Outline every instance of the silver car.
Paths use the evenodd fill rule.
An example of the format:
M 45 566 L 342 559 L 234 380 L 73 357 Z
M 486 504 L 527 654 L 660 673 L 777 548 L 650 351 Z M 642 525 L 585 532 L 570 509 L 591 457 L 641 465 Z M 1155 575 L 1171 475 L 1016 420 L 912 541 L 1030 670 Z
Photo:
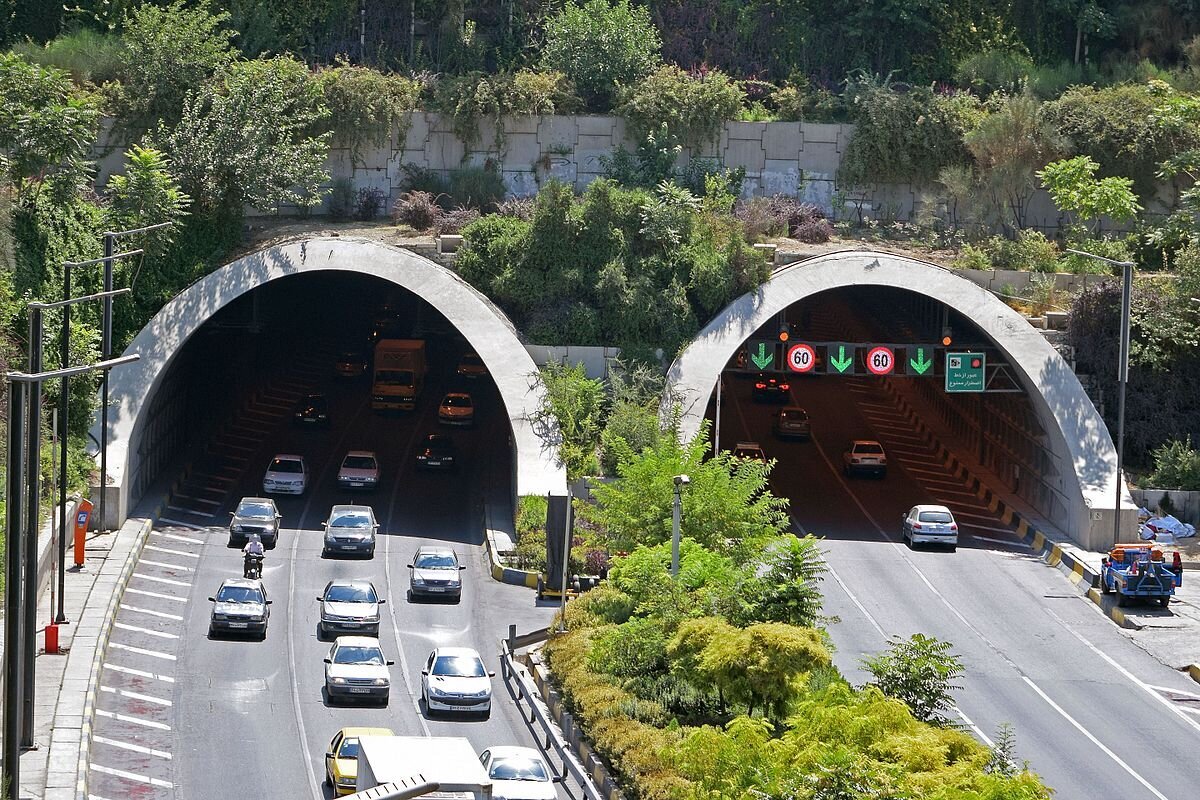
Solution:
M 273 500 L 268 498 L 248 497 L 242 499 L 233 512 L 229 530 L 231 544 L 244 543 L 251 534 L 258 534 L 265 546 L 274 547 L 278 540 L 281 517 Z
M 495 673 L 486 669 L 478 652 L 472 649 L 457 647 L 439 647 L 430 654 L 422 670 L 421 695 L 429 716 L 438 711 L 459 713 L 466 712 L 479 712 L 485 719 L 490 715 L 492 696 L 491 678 Z
M 373 557 L 376 544 L 376 534 L 379 527 L 372 508 L 365 505 L 334 505 L 331 510 L 328 520 L 322 524 L 325 529 L 322 552 L 322 556 L 329 556 L 335 554 L 364 554 L 369 558 Z
M 340 488 L 373 490 L 378 486 L 380 475 L 380 467 L 375 453 L 371 451 L 350 451 L 345 455 L 337 476 L 337 482 Z
M 241 578 L 231 578 L 224 580 L 215 595 L 207 598 L 214 604 L 210 615 L 209 637 L 213 637 L 219 633 L 253 633 L 265 640 L 268 625 L 271 601 L 267 597 L 265 587 L 261 581 Z
M 950 510 L 944 505 L 915 505 L 902 518 L 902 538 L 913 547 L 919 544 L 934 544 L 948 546 L 952 551 L 957 548 L 958 526 Z
M 337 698 L 352 699 L 376 699 L 386 706 L 390 696 L 390 673 L 388 668 L 395 662 L 385 659 L 377 639 L 357 636 L 343 636 L 337 638 L 325 660 L 325 689 L 330 702 Z
M 371 581 L 338 579 L 328 583 L 322 595 L 316 597 L 321 604 L 319 630 L 322 636 L 335 632 L 360 633 L 378 636 L 380 624 L 380 606 L 387 601 L 379 596 Z
M 421 545 L 414 555 L 412 563 L 407 565 L 410 570 L 409 600 L 417 596 L 438 597 L 447 597 L 456 600 L 461 599 L 462 583 L 460 573 L 467 568 L 460 563 L 454 550 L 448 547 Z

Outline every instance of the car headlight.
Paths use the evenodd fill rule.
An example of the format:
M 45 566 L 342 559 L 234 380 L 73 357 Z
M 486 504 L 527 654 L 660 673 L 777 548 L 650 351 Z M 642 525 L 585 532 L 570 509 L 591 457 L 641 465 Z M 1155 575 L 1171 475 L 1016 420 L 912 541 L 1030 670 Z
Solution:
M 346 683 L 346 679 L 344 677 L 334 676 L 329 679 L 331 683 L 340 685 Z
M 476 697 L 487 697 L 490 693 L 490 691 L 486 689 L 480 690 L 473 693 L 469 696 Z
M 239 533 L 244 532 L 245 528 L 242 524 L 235 524 L 232 526 L 232 530 Z
M 375 686 L 389 686 L 389 680 L 382 678 L 378 678 L 373 681 Z
M 443 696 L 447 693 L 445 691 L 435 686 L 429 686 L 428 693 L 435 696 Z
M 412 586 L 424 586 L 425 582 L 423 578 L 414 576 L 412 579 Z
M 227 619 L 227 615 L 220 613 L 214 613 L 211 618 L 215 621 L 224 621 Z

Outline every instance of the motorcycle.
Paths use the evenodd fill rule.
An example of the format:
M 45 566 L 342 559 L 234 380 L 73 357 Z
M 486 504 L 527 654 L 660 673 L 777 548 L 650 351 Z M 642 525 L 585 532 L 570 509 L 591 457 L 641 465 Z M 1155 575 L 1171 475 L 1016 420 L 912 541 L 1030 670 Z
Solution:
M 263 566 L 264 556 L 252 553 L 247 553 L 244 557 L 243 576 L 247 579 L 261 579 Z

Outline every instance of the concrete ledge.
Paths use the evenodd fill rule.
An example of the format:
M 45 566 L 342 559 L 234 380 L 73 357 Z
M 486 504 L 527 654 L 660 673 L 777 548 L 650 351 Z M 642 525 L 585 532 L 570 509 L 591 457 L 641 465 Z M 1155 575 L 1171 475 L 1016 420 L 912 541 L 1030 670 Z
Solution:
M 1198 683 L 1200 683 L 1200 664 L 1192 664 L 1187 667 L 1187 672 L 1192 679 Z
M 493 579 L 499 582 L 531 588 L 537 588 L 539 573 L 507 567 L 500 562 L 497 555 L 496 537 L 501 534 L 489 528 L 486 533 L 485 546 L 488 556 Z

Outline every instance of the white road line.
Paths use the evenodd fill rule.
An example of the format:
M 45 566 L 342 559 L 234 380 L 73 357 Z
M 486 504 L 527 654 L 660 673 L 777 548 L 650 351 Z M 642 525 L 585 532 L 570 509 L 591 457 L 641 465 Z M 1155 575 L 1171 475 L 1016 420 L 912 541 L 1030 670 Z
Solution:
M 111 739 L 98 735 L 93 735 L 92 741 L 96 743 L 104 744 L 121 749 L 162 758 L 168 760 L 172 760 L 172 755 L 167 752 L 131 743 Z M 93 795 L 89 797 L 96 798 Z
M 190 587 L 191 583 L 189 582 L 149 575 L 138 572 L 134 572 L 133 577 L 139 578 L 155 582 L 184 587 Z
M 948 469 L 938 467 L 935 463 L 928 460 L 918 460 L 907 457 L 897 456 L 893 459 L 906 465 L 906 469 L 915 472 L 922 472 L 946 478 L 952 478 L 951 474 Z M 958 480 L 955 485 L 964 485 L 963 481 Z
M 1191 714 L 1200 715 L 1200 708 L 1180 707 L 1180 710 Z
M 955 516 L 970 517 L 970 518 L 981 519 L 992 522 L 998 521 L 998 516 L 994 514 L 988 515 L 978 514 L 962 511 L 955 511 Z
M 214 442 L 215 446 L 224 451 L 227 450 L 231 450 L 239 452 L 252 452 L 256 450 L 259 445 L 234 444 L 236 443 L 218 440 Z
M 235 479 L 231 478 L 222 477 L 214 474 L 207 477 L 208 480 L 212 482 L 223 483 L 233 483 Z
M 146 590 L 136 589 L 132 587 L 127 587 L 124 591 L 128 593 L 160 599 L 172 600 L 177 602 L 188 603 L 187 598 L 174 596 L 166 594 Z
M 173 706 L 172 701 L 112 687 L 101 686 L 99 691 L 111 694 L 116 694 L 120 696 L 143 701 L 166 707 Z
M 935 491 L 942 494 L 950 494 L 964 496 L 978 499 L 978 495 L 965 489 L 957 489 L 939 488 Z
M 168 683 L 175 683 L 174 677 L 154 673 L 121 665 L 114 664 L 110 662 L 104 662 L 103 667 L 116 672 L 138 676 L 157 680 Z
M 209 518 L 214 517 L 213 513 L 197 510 L 182 506 L 172 504 L 168 504 L 165 508 L 178 512 L 198 517 Z
M 119 721 L 137 725 L 158 730 L 171 730 L 170 726 L 151 720 L 145 720 L 140 718 L 96 708 L 95 712 L 97 716 L 115 719 Z
M 150 636 L 167 639 L 180 639 L 178 635 L 170 633 L 158 631 L 142 627 L 119 622 L 113 622 L 115 628 L 128 631 L 142 633 Z
M 1004 533 L 1008 533 L 1016 536 L 1016 531 L 1012 528 L 1008 528 L 993 526 L 983 525 L 975 523 L 962 523 L 959 528 L 965 528 L 973 530 L 981 530 Z
M 143 558 L 139 560 L 139 564 L 156 566 L 168 569 L 179 570 L 189 572 L 194 572 L 194 569 L 190 567 L 162 562 L 154 561 Z
M 976 535 L 972 535 L 972 540 L 985 542 L 1008 546 L 1017 546 L 1029 548 L 1023 542 L 1010 540 L 1003 540 Z
M 204 526 L 186 522 L 170 518 L 164 516 L 160 516 L 157 522 L 199 531 L 204 530 Z M 192 539 L 171 534 L 155 532 L 156 534 L 168 537 L 199 544 L 204 543 L 200 540 Z
M 1153 685 L 1146 684 L 1147 687 L 1161 692 L 1165 692 L 1182 695 L 1189 697 L 1200 699 L 1200 693 L 1196 693 L 1188 691 Z
M 193 502 L 208 505 L 217 506 L 221 505 L 223 501 L 199 497 L 181 492 L 175 492 L 174 497 L 183 498 Z
M 184 617 L 179 615 L 128 605 L 120 602 L 119 607 L 120 609 L 132 612 L 145 614 L 156 617 L 178 621 L 183 621 Z
M 174 655 L 153 650 L 127 645 L 117 642 L 110 641 L 108 646 L 112 648 L 169 661 L 176 661 L 177 657 Z
M 156 552 L 161 552 L 186 557 L 198 559 L 201 558 L 199 554 L 192 553 L 185 551 L 175 549 L 160 547 L 161 546 L 146 544 L 148 545 L 144 545 L 144 550 L 152 550 Z
M 133 781 L 162 788 L 175 788 L 171 782 L 137 773 L 106 767 L 95 763 L 89 762 L 89 768 L 100 773 L 111 775 Z

